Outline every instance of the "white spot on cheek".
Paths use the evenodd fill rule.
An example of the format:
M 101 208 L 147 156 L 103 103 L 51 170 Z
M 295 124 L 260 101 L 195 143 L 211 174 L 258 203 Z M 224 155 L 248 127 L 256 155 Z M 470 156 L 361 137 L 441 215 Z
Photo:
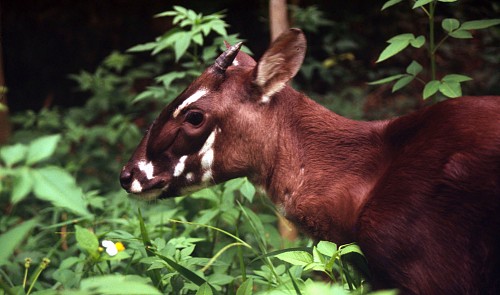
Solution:
M 151 162 L 140 161 L 138 164 L 138 168 L 143 172 L 144 172 L 148 180 L 150 180 L 153 178 L 154 168 L 154 167 Z
M 208 169 L 212 166 L 214 158 L 214 151 L 212 148 L 204 153 L 201 159 L 201 165 L 203 169 Z
M 263 95 L 261 98 L 261 103 L 262 103 L 266 104 L 270 102 L 270 97 L 266 95 Z
M 216 130 L 214 130 L 209 136 L 204 144 L 200 150 L 199 155 L 202 155 L 206 153 L 213 148 L 214 142 L 215 142 Z
M 216 133 L 221 131 L 217 127 L 209 136 L 204 144 L 200 150 L 199 154 L 201 157 L 201 165 L 204 172 L 201 178 L 202 182 L 207 182 L 211 180 L 213 176 L 213 173 L 211 169 L 212 165 L 214 161 L 214 151 L 213 146 L 215 141 Z
M 174 112 L 173 114 L 173 118 L 176 118 L 182 110 L 191 104 L 195 102 L 204 96 L 208 93 L 208 90 L 202 88 L 197 91 L 181 103 Z
M 202 182 L 209 182 L 212 178 L 212 172 L 210 168 L 209 170 L 205 171 L 203 175 L 202 176 Z
M 188 182 L 192 182 L 194 179 L 194 174 L 191 172 L 190 172 L 186 174 L 186 179 Z
M 142 187 L 138 180 L 136 179 L 135 178 L 131 185 L 130 190 L 130 192 L 135 194 L 143 192 L 142 191 Z
M 179 161 L 175 167 L 174 170 L 173 176 L 176 177 L 180 176 L 184 171 L 185 167 L 185 162 L 187 158 L 187 156 L 182 156 L 179 160 Z
M 233 66 L 238 66 L 239 64 L 239 63 L 235 58 L 232 63 Z

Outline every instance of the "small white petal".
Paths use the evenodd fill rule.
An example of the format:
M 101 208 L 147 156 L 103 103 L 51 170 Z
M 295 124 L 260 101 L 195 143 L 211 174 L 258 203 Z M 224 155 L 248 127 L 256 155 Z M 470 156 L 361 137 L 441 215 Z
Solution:
M 114 246 L 106 247 L 106 253 L 111 256 L 115 256 L 118 252 L 118 251 L 115 244 L 112 245 Z

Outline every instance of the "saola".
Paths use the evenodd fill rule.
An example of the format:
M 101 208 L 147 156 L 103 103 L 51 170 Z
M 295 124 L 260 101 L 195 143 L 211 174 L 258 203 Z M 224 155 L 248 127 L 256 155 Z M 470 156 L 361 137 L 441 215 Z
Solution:
M 500 290 L 500 97 L 466 97 L 445 101 L 392 120 L 369 122 L 354 121 L 335 114 L 286 84 L 298 72 L 304 57 L 307 42 L 299 29 L 291 29 L 280 36 L 269 48 L 258 62 L 239 50 L 241 43 L 232 46 L 165 109 L 153 123 L 121 173 L 120 182 L 127 191 L 147 200 L 177 196 L 201 185 L 217 183 L 246 175 L 255 184 L 263 187 L 283 214 L 316 239 L 323 239 L 339 243 L 356 242 L 362 248 L 372 271 L 372 283 L 375 288 L 398 288 L 406 294 L 498 294 Z

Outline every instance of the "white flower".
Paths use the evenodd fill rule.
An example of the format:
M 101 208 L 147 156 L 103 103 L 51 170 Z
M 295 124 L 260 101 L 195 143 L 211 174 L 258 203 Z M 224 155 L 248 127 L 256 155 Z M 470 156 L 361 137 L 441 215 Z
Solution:
M 111 256 L 115 256 L 118 252 L 118 250 L 114 242 L 107 240 L 103 240 L 101 244 L 107 250 L 105 250 L 107 254 Z

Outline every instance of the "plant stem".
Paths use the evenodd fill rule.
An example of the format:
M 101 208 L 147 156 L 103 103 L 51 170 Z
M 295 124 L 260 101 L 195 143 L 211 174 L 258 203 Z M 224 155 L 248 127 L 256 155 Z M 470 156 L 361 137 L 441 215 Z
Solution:
M 240 269 L 242 277 L 242 281 L 245 282 L 247 278 L 246 277 L 246 268 L 244 263 L 243 254 L 243 250 L 241 246 L 238 246 L 237 250 L 238 260 L 239 258 Z M 238 226 L 236 228 L 236 234 L 239 238 L 239 233 Z M 241 213 L 240 211 L 240 216 L 238 217 L 241 217 Z
M 436 2 L 434 1 L 429 4 L 429 34 L 430 34 L 429 38 L 430 42 L 429 48 L 429 52 L 431 68 L 431 78 L 432 80 L 436 80 L 436 70 L 435 49 L 435 20 L 434 18 Z
M 51 261 L 47 258 L 43 258 L 43 259 L 36 272 L 28 290 L 26 294 L 27 295 L 29 295 L 31 292 L 40 275 L 50 262 Z

